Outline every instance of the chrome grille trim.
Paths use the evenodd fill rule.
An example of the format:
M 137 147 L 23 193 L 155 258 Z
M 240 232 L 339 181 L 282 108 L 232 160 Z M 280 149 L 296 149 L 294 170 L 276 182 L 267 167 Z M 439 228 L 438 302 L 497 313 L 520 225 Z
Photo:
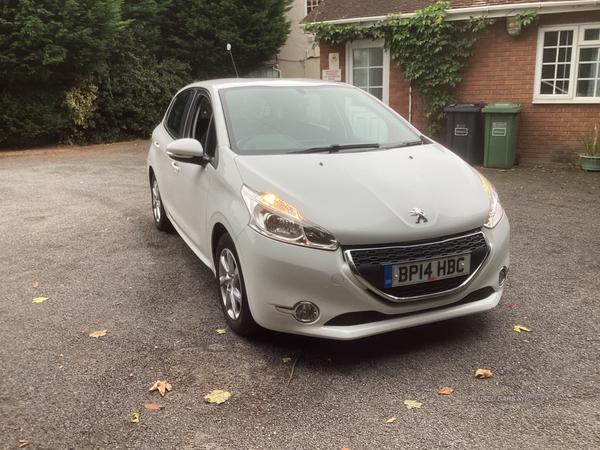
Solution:
M 487 259 L 490 253 L 490 244 L 485 234 L 481 230 L 462 235 L 418 244 L 395 245 L 380 247 L 368 247 L 347 249 L 343 251 L 344 258 L 353 273 L 364 286 L 378 296 L 393 302 L 402 302 L 422 300 L 452 294 L 460 291 L 466 287 L 479 271 Z M 442 257 L 449 255 L 455 255 L 467 253 L 466 249 L 469 245 L 469 240 L 473 241 L 470 246 L 479 246 L 478 250 L 482 250 L 485 244 L 485 255 L 479 263 L 471 272 L 458 286 L 448 289 L 422 295 L 406 296 L 394 296 L 375 286 L 364 277 L 357 266 L 362 264 L 361 262 L 355 263 L 355 259 L 359 260 L 365 259 L 358 255 L 359 252 L 370 252 L 375 255 L 375 259 L 380 258 L 377 254 L 382 255 L 388 260 L 379 260 L 378 263 L 383 271 L 384 266 L 413 261 L 420 261 Z M 449 247 L 454 245 L 455 251 L 449 249 L 445 252 L 439 252 L 431 253 L 431 249 Z M 423 250 L 429 250 L 429 255 L 421 257 L 413 256 L 423 254 Z M 403 252 L 412 255 L 404 258 L 398 258 Z M 390 256 L 396 257 L 390 262 Z M 425 283 L 421 283 L 413 286 L 421 286 Z

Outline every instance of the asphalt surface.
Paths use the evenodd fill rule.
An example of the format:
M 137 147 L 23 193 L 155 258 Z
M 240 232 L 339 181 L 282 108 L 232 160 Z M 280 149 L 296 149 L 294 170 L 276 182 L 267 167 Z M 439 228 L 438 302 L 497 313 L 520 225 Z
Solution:
M 522 168 L 482 171 L 495 184 L 512 224 L 512 265 L 506 292 L 498 308 L 482 314 L 352 342 L 324 341 L 269 332 L 249 340 L 215 330 L 226 327 L 218 303 L 216 280 L 176 234 L 159 233 L 153 225 L 145 164 L 148 142 L 139 142 L 85 148 L 0 152 L 0 449 L 15 449 L 27 441 L 26 449 L 383 449 L 483 448 L 600 449 L 600 282 L 600 173 L 562 169 Z M 220 405 L 204 403 L 203 397 L 216 388 L 230 392 L 231 398 Z M 159 379 L 173 384 L 165 396 L 147 390 Z M 477 369 L 491 369 L 494 378 L 477 379 L 474 375 Z M 412 398 L 423 404 L 410 410 L 404 402 Z M 145 409 L 146 402 L 165 406 L 159 411 Z M 451 395 L 437 395 L 444 386 L 455 388 Z M 89 333 L 107 329 L 105 337 L 91 338 Z M 515 324 L 530 328 L 532 332 L 514 332 Z M 132 411 L 139 411 L 139 423 L 131 423 Z M 42 303 L 32 303 L 36 297 L 50 297 Z

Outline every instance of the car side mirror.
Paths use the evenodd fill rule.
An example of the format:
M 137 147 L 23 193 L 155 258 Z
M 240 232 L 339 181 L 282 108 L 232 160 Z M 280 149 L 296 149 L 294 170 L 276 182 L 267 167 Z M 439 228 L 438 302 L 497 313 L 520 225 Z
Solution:
M 166 150 L 167 155 L 173 159 L 183 162 L 196 163 L 201 163 L 206 160 L 203 148 L 201 144 L 198 140 L 190 138 L 182 138 L 174 141 L 167 145 Z

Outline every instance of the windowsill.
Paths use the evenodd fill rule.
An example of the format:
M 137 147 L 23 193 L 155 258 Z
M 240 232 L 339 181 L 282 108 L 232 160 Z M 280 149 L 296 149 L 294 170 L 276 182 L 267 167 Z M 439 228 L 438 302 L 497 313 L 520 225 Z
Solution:
M 592 104 L 600 104 L 600 98 L 596 97 L 594 98 L 570 99 L 546 98 L 538 98 L 533 100 L 531 104 Z

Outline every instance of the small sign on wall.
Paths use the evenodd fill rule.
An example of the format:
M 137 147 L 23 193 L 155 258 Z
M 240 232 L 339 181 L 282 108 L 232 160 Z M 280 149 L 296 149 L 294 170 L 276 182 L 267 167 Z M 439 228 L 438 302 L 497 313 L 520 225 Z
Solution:
M 338 70 L 339 68 L 339 53 L 330 53 L 329 56 L 329 70 Z
M 335 70 L 322 70 L 322 79 L 328 81 L 336 81 L 341 82 L 342 80 L 341 73 L 341 69 L 337 69 Z

